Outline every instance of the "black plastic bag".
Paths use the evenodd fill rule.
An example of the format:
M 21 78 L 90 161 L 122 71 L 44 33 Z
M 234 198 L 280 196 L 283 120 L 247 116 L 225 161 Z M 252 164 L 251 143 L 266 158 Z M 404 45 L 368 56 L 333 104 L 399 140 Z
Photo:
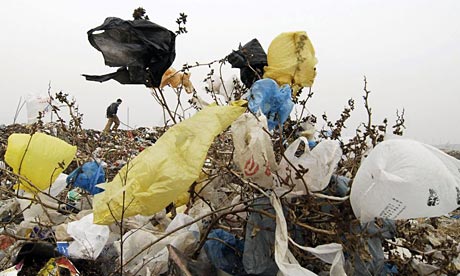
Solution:
M 139 20 L 128 21 L 113 17 L 108 17 L 101 26 L 92 29 L 88 31 L 88 39 L 91 45 L 103 54 L 106 65 L 113 67 L 120 67 L 116 72 L 104 75 L 84 75 L 87 80 L 103 82 L 112 79 L 117 81 L 122 84 L 143 84 L 149 87 L 157 87 L 161 84 L 161 79 L 164 73 L 172 64 L 175 58 L 175 34 L 167 29 L 150 21 L 141 19 Z
M 233 52 L 227 56 L 229 62 L 233 68 L 240 68 L 240 77 L 242 81 L 246 87 L 250 88 L 254 82 L 262 78 L 263 74 L 264 66 L 267 66 L 267 56 L 265 52 L 257 39 L 254 39 L 249 42 L 243 46 L 239 45 L 239 50 Z

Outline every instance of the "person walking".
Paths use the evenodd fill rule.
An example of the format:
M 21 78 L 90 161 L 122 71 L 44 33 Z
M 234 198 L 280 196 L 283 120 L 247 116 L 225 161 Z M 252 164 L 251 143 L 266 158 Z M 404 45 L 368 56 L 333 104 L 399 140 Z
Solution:
M 120 121 L 117 115 L 118 108 L 122 101 L 121 99 L 117 99 L 116 102 L 115 102 L 111 104 L 107 107 L 106 116 L 108 119 L 107 123 L 103 131 L 104 132 L 106 133 L 110 131 L 111 130 L 117 130 L 119 125 L 120 125 Z M 113 128 L 112 126 L 113 123 Z

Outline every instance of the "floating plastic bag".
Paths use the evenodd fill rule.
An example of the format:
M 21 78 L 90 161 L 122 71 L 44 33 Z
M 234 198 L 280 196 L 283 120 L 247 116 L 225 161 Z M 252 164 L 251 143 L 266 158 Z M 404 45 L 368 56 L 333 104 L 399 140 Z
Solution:
M 28 124 L 32 124 L 38 121 L 38 117 L 40 112 L 44 114 L 49 111 L 51 104 L 50 106 L 51 101 L 50 97 L 45 95 L 36 95 L 30 94 L 32 95 L 29 95 L 26 101 L 27 115 Z
M 171 31 L 148 20 L 124 20 L 114 17 L 107 17 L 103 24 L 88 31 L 88 40 L 93 47 L 102 53 L 106 65 L 114 67 L 122 66 L 116 72 L 98 76 L 92 75 L 82 75 L 88 80 L 102 82 L 113 79 L 122 84 L 143 84 L 149 87 L 157 87 L 161 84 L 161 79 L 164 73 L 171 65 L 175 58 L 175 41 L 176 35 Z
M 311 87 L 316 75 L 315 66 L 317 62 L 315 55 L 315 51 L 305 31 L 300 31 L 298 32 L 289 32 L 278 35 L 271 43 L 268 49 L 268 54 L 267 58 L 268 64 L 265 68 L 264 78 L 270 78 L 276 80 L 281 85 L 286 84 L 291 85 L 295 96 L 298 90 L 303 87 Z
M 106 190 L 94 196 L 94 211 L 95 223 L 102 224 L 107 224 L 120 219 L 123 205 L 125 209 L 124 216 L 128 217 L 138 214 L 151 215 L 161 210 L 174 201 L 183 193 L 187 191 L 192 183 L 198 179 L 209 148 L 215 137 L 226 128 L 246 110 L 242 107 L 237 105 L 231 106 L 209 106 L 188 119 L 172 127 L 158 139 L 154 145 L 147 148 L 122 168 L 112 182 L 98 185 Z
M 290 242 L 299 248 L 313 254 L 324 262 L 331 264 L 330 275 L 333 276 L 342 276 L 346 275 L 343 267 L 344 261 L 344 256 L 342 251 L 342 247 L 340 244 L 332 243 L 318 246 L 314 248 L 301 246 L 295 243 L 288 235 L 287 226 L 280 201 L 273 193 L 270 199 L 276 214 L 275 248 L 275 260 L 280 271 L 278 275 L 283 276 L 312 276 L 317 275 L 309 270 L 300 266 L 300 265 L 288 247 L 288 242 Z
M 232 66 L 234 68 L 239 68 L 241 80 L 246 87 L 251 87 L 254 82 L 262 78 L 264 68 L 267 64 L 267 56 L 264 50 L 257 39 L 253 39 L 242 47 L 241 43 L 238 50 L 233 52 L 227 56 L 228 61 Z
M 376 217 L 392 219 L 406 219 L 422 217 L 434 217 L 442 215 L 457 209 L 460 205 L 460 161 L 431 146 L 413 140 L 397 139 L 382 142 L 376 146 L 362 163 L 354 179 L 351 191 L 351 203 L 355 215 L 363 223 L 371 221 Z
M 74 238 L 74 241 L 69 244 L 68 251 L 69 255 L 76 258 L 89 259 L 96 259 L 102 251 L 104 247 L 108 240 L 110 231 L 108 226 L 104 226 L 93 224 L 93 214 L 90 214 L 77 221 L 72 222 L 67 225 L 67 233 Z
M 5 161 L 13 168 L 13 172 L 26 178 L 35 186 L 33 187 L 24 180 L 20 180 L 20 189 L 33 192 L 42 191 L 50 186 L 56 179 L 63 170 L 67 168 L 76 153 L 77 147 L 68 144 L 58 138 L 41 133 L 36 133 L 31 136 L 28 134 L 15 134 L 9 135 L 7 150 L 5 156 Z
M 90 162 L 87 162 L 69 174 L 66 180 L 67 183 L 73 186 L 82 188 L 94 195 L 103 191 L 103 190 L 95 185 L 97 184 L 105 182 L 105 173 L 103 168 L 100 163 L 94 161 Z
M 342 155 L 342 152 L 338 141 L 326 140 L 322 141 L 310 151 L 308 144 L 308 140 L 304 137 L 299 137 L 287 148 L 284 154 L 289 161 L 297 170 L 301 171 L 305 169 L 309 170 L 302 176 L 309 191 L 314 192 L 320 191 L 327 187 L 331 177 Z M 284 179 L 295 184 L 295 186 L 292 192 L 298 194 L 307 194 L 302 179 L 297 179 L 297 172 L 291 167 L 287 161 L 283 158 L 279 165 L 280 170 L 279 175 Z M 296 157 L 296 153 L 298 150 L 301 142 L 304 142 L 304 149 L 302 154 L 300 157 Z
M 263 79 L 255 82 L 249 92 L 248 98 L 249 102 L 248 107 L 252 112 L 257 113 L 259 110 L 267 117 L 269 130 L 273 129 L 280 124 L 282 125 L 288 118 L 293 108 L 294 104 L 291 98 L 291 90 L 289 86 L 285 85 L 280 88 L 274 80 L 270 79 Z
M 268 188 L 273 187 L 273 177 L 272 172 L 277 171 L 277 166 L 273 149 L 273 146 L 269 135 L 263 129 L 267 129 L 267 122 L 266 118 L 263 114 L 257 118 L 252 114 L 246 113 L 238 118 L 231 126 L 233 140 L 235 148 L 234 155 L 234 160 L 235 162 L 243 172 L 244 177 L 253 181 L 263 187 Z

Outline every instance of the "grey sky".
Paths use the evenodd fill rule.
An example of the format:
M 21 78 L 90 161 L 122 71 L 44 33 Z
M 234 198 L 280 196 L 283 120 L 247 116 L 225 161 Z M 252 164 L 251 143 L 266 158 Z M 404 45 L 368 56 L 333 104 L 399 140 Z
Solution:
M 283 32 L 305 30 L 313 43 L 318 60 L 317 75 L 313 89 L 315 94 L 308 104 L 308 110 L 319 117 L 325 111 L 331 119 L 336 119 L 350 97 L 354 98 L 358 108 L 352 115 L 348 135 L 365 116 L 362 101 L 363 75 L 367 76 L 368 88 L 372 91 L 370 101 L 374 114 L 374 120 L 380 122 L 387 116 L 391 125 L 394 121 L 396 110 L 406 109 L 406 137 L 433 144 L 446 143 L 460 143 L 460 94 L 460 2 L 455 0 L 447 1 L 288 1 L 249 1 L 245 0 L 223 1 L 56 1 L 25 1 L 15 0 L 2 3 L 0 18 L 2 24 L 1 79 L 0 83 L 1 103 L 0 123 L 8 124 L 12 123 L 19 97 L 32 93 L 46 93 L 50 80 L 53 92 L 63 91 L 75 97 L 84 116 L 84 128 L 102 129 L 105 123 L 105 107 L 117 98 L 124 100 L 119 112 L 120 119 L 126 123 L 129 108 L 129 123 L 133 126 L 149 126 L 159 123 L 162 117 L 158 105 L 144 86 L 123 86 L 114 81 L 104 83 L 88 82 L 79 74 L 102 74 L 116 70 L 105 66 L 101 54 L 88 44 L 86 31 L 102 23 L 106 17 L 113 16 L 130 20 L 134 8 L 143 5 L 152 21 L 173 31 L 177 29 L 176 19 L 181 11 L 188 15 L 187 34 L 179 36 L 176 41 L 177 56 L 173 66 L 178 69 L 185 63 L 206 62 L 222 58 L 242 44 L 257 37 L 266 51 L 275 36 Z M 203 93 L 203 80 L 207 70 L 192 71 L 192 80 L 196 89 Z M 19 122 L 26 122 L 25 109 L 19 117 Z

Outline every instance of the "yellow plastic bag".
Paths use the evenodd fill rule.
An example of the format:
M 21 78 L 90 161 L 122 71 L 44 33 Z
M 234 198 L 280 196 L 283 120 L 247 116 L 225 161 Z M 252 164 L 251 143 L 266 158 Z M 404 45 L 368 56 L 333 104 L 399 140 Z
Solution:
M 151 215 L 161 210 L 180 197 L 199 176 L 209 148 L 215 137 L 226 128 L 246 110 L 240 105 L 232 106 L 209 106 L 188 119 L 172 127 L 152 146 L 146 149 L 122 168 L 112 182 L 97 185 L 106 190 L 96 195 L 94 199 L 94 223 L 101 224 L 108 224 L 120 219 L 124 207 L 124 217 L 129 217 L 137 214 L 146 215 Z
M 289 32 L 278 35 L 271 43 L 268 50 L 267 59 L 268 66 L 264 67 L 264 78 L 270 78 L 276 80 L 279 85 L 287 84 L 291 86 L 295 97 L 299 89 L 303 87 L 311 87 L 312 84 L 316 75 L 315 66 L 317 62 L 315 55 L 315 51 L 312 44 L 307 35 L 303 30 L 298 32 Z
M 42 191 L 49 187 L 70 163 L 75 155 L 77 147 L 73 146 L 58 138 L 41 133 L 36 133 L 32 135 L 26 134 L 18 134 L 16 133 L 9 136 L 7 150 L 5 154 L 5 161 L 13 168 L 13 172 L 22 176 L 29 180 L 34 185 L 32 186 L 22 179 L 18 188 L 32 192 L 38 192 L 37 189 Z

